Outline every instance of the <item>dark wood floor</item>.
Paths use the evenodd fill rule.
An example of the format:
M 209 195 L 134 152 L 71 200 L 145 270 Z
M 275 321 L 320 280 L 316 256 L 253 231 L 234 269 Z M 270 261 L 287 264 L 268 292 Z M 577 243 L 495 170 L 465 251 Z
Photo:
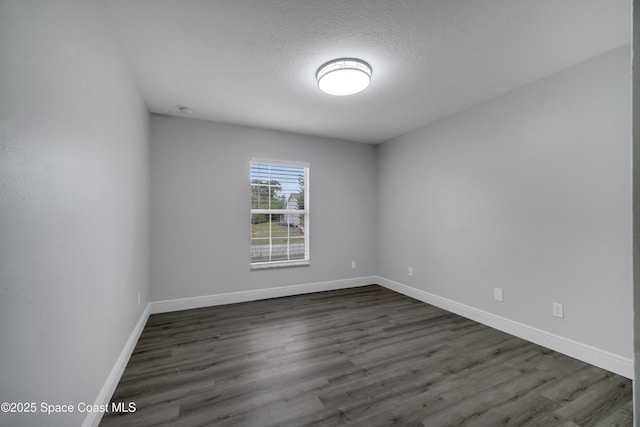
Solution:
M 116 402 L 136 402 L 137 412 L 124 415 L 108 413 L 100 426 L 338 426 L 342 425 L 367 426 L 632 426 L 632 381 L 378 286 L 373 286 L 153 315 L 151 315 L 112 399 Z

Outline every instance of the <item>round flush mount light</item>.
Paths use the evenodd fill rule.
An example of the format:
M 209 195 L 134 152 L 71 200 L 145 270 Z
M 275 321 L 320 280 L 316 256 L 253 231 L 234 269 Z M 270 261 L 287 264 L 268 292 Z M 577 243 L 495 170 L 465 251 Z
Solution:
M 316 76 L 320 90 L 330 95 L 341 96 L 355 94 L 367 88 L 371 80 L 372 69 L 369 64 L 359 59 L 347 58 L 343 58 L 330 61 L 321 66 L 318 70 Z

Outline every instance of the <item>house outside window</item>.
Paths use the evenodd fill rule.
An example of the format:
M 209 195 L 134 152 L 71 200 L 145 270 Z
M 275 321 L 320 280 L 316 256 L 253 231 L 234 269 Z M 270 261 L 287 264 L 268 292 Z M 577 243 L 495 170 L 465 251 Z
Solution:
M 252 269 L 304 265 L 309 265 L 309 165 L 305 163 L 258 159 L 252 159 L 250 170 L 251 192 L 251 227 L 250 260 Z

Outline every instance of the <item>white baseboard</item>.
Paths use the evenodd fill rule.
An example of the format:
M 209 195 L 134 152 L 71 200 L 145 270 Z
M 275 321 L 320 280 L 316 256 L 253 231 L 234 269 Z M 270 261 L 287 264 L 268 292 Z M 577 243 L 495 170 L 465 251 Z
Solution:
M 109 375 L 105 383 L 101 389 L 95 401 L 95 405 L 108 405 L 118 384 L 130 358 L 147 321 L 151 311 L 151 304 L 148 304 L 134 328 Z M 97 427 L 102 419 L 103 412 L 89 412 L 81 427 Z
M 514 321 L 449 299 L 445 298 L 378 276 L 376 283 L 389 289 L 470 319 L 566 355 L 628 378 L 633 380 L 634 366 L 632 360 L 609 352 Z
M 151 302 L 151 313 L 159 313 L 228 304 L 302 294 L 348 288 L 363 286 L 377 283 L 378 277 L 374 276 L 356 278 L 305 284 L 279 287 L 256 290 L 227 293 L 160 301 Z

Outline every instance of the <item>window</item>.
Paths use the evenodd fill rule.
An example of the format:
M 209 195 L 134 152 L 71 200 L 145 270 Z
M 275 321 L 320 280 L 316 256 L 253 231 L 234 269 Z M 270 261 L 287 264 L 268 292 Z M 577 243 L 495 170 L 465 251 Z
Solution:
M 250 168 L 251 194 L 251 267 L 256 268 L 302 265 L 309 265 L 309 165 L 302 163 L 252 159 Z

